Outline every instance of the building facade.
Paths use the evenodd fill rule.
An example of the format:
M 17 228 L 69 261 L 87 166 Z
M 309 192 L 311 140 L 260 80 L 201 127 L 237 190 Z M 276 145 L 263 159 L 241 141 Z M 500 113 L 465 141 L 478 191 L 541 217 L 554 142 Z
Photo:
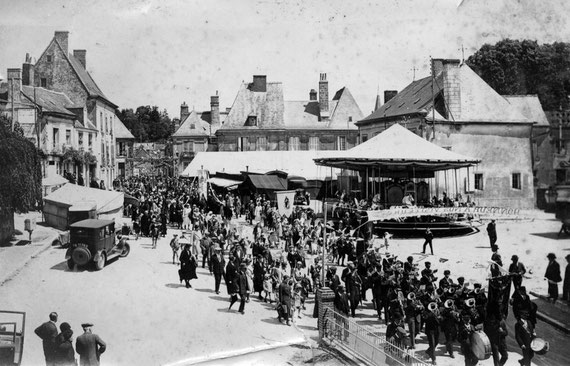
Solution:
M 224 122 L 228 114 L 228 109 L 220 112 L 219 103 L 219 97 L 217 93 L 210 100 L 210 111 L 203 111 L 201 112 L 193 110 L 191 112 L 185 102 L 181 105 L 180 114 L 180 124 L 172 136 L 173 156 L 175 167 L 174 171 L 176 175 L 182 173 L 198 152 L 207 151 L 217 151 L 217 143 L 215 134 Z
M 327 74 L 321 74 L 318 85 L 319 93 L 313 89 L 309 92 L 309 99 L 301 101 L 285 101 L 283 97 L 283 86 L 281 82 L 268 82 L 266 75 L 254 75 L 252 83 L 242 83 L 234 102 L 223 124 L 216 132 L 218 151 L 260 151 L 293 150 L 346 150 L 358 144 L 358 130 L 354 123 L 364 116 L 348 89 L 344 87 L 336 92 L 333 97 L 329 98 Z
M 96 156 L 96 164 L 90 165 L 86 173 L 89 181 L 103 182 L 106 188 L 112 187 L 112 183 L 117 175 L 115 125 L 119 122 L 115 112 L 117 105 L 109 100 L 97 85 L 87 70 L 87 50 L 74 50 L 72 55 L 69 51 L 69 32 L 63 31 L 56 31 L 53 38 L 33 66 L 30 62 L 24 70 L 24 74 L 29 76 L 30 85 L 64 93 L 70 98 L 83 121 L 87 124 L 95 126 L 97 133 L 92 137 L 91 152 Z
M 465 64 L 460 64 L 459 60 L 448 60 L 436 59 L 432 64 L 433 75 L 413 82 L 386 102 L 377 110 L 357 123 L 362 141 L 383 131 L 394 123 L 398 123 L 442 147 L 481 160 L 480 164 L 468 170 L 436 173 L 434 190 L 440 198 L 445 190 L 449 197 L 460 195 L 481 206 L 494 206 L 528 208 L 535 207 L 534 195 L 533 160 L 531 141 L 532 127 L 538 122 L 524 115 L 519 105 L 498 94 Z

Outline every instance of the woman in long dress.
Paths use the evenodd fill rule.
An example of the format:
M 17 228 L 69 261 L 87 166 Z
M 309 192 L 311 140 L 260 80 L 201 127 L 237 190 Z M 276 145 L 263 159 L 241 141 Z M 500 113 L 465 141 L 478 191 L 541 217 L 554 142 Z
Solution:
M 191 289 L 190 280 L 197 279 L 196 271 L 197 263 L 196 258 L 191 254 L 190 249 L 190 245 L 186 244 L 180 256 L 180 263 L 181 269 L 180 267 L 179 274 L 180 282 L 185 281 L 186 287 Z

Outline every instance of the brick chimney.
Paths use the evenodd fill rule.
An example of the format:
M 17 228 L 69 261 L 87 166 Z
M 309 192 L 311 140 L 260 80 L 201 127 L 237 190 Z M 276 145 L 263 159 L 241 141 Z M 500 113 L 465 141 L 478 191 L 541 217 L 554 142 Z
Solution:
M 20 103 L 21 99 L 21 87 L 22 83 L 21 70 L 20 68 L 7 68 L 8 94 L 8 102 L 11 103 L 13 97 L 13 104 Z
M 25 61 L 22 66 L 22 85 L 30 86 L 34 86 L 34 66 L 31 62 L 31 57 L 27 53 Z
M 55 33 L 54 37 L 59 44 L 62 48 L 66 56 L 68 55 L 68 40 L 69 32 L 67 31 L 55 31 Z
M 316 101 L 317 99 L 317 94 L 316 90 L 312 89 L 311 89 L 309 93 L 309 100 L 312 101 Z
M 385 90 L 384 93 L 384 104 L 385 104 L 397 95 L 398 91 L 396 90 Z
M 267 79 L 266 75 L 255 75 L 254 74 L 253 79 L 252 91 L 257 92 L 266 92 L 267 90 Z
M 180 107 L 180 122 L 182 123 L 189 114 L 189 109 L 188 105 L 184 102 L 183 103 Z
M 443 67 L 442 71 L 443 79 L 443 91 L 446 108 L 448 114 L 447 118 L 451 120 L 459 120 L 461 117 L 461 102 L 459 64 L 460 66 L 460 60 L 454 59 L 450 59 L 442 61 Z
M 73 50 L 73 55 L 82 65 L 86 70 L 86 50 Z
M 436 77 L 440 75 L 443 71 L 443 64 L 445 60 L 443 59 L 432 59 L 432 66 L 431 64 L 433 76 Z
M 220 119 L 219 100 L 218 91 L 216 91 L 216 95 L 212 96 L 211 97 L 211 104 L 210 102 L 211 110 L 211 123 L 210 121 L 211 126 L 216 126 L 220 125 Z
M 326 73 L 320 73 L 319 86 L 319 103 L 321 119 L 328 119 L 329 115 L 329 107 L 328 84 L 327 77 Z

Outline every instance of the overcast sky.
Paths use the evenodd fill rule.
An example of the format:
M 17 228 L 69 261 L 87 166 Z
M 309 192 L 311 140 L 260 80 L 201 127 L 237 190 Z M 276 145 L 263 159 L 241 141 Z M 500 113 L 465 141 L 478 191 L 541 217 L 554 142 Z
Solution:
M 505 37 L 537 39 L 540 43 L 570 40 L 570 28 L 566 20 L 570 10 L 570 2 L 563 0 L 445 0 L 394 0 L 372 1 L 320 0 L 300 1 L 272 0 L 225 0 L 219 1 L 159 0 L 20 0 L 16 1 L 0 1 L 0 75 L 5 76 L 7 68 L 20 67 L 27 53 L 36 58 L 44 51 L 57 29 L 70 31 L 69 49 L 87 49 L 87 69 L 108 98 L 122 108 L 135 108 L 140 105 L 157 105 L 168 110 L 170 117 L 179 117 L 179 105 L 184 101 L 197 110 L 209 109 L 209 97 L 219 91 L 221 108 L 231 107 L 241 81 L 250 81 L 253 74 L 266 74 L 269 81 L 282 81 L 286 100 L 307 100 L 310 88 L 317 89 L 320 72 L 327 72 L 331 93 L 344 86 L 349 88 L 366 116 L 371 112 L 378 88 L 400 90 L 412 81 L 415 68 L 416 79 L 429 74 L 429 57 L 462 59 L 462 46 L 466 58 L 485 43 L 493 43 Z

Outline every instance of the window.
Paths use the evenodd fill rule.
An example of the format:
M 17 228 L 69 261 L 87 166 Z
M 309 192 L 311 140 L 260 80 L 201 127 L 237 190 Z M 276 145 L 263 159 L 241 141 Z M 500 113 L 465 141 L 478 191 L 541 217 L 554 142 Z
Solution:
M 108 126 L 108 118 L 106 115 L 105 120 L 105 132 L 107 133 L 109 131 Z
M 47 55 L 47 56 L 46 58 L 48 63 L 51 63 L 53 60 L 53 56 L 51 55 Z
M 89 149 L 91 149 L 93 144 L 93 136 L 90 132 L 88 135 L 88 145 Z
M 83 132 L 79 132 L 78 135 L 78 143 L 80 147 L 83 147 Z
M 184 152 L 188 152 L 191 151 L 190 146 L 190 142 L 188 141 L 184 141 L 183 144 Z
M 190 129 L 195 129 L 195 124 L 193 123 L 191 124 L 190 125 Z
M 100 112 L 99 125 L 100 131 L 103 132 L 103 114 L 104 113 Z
M 298 137 L 290 137 L 289 140 L 289 150 L 293 151 L 300 150 L 300 138 Z
M 474 174 L 475 185 L 475 189 L 478 190 L 483 190 L 483 174 L 478 173 L 480 174 Z
M 521 182 L 521 173 L 512 173 L 512 188 L 515 189 L 520 190 L 522 189 Z
M 45 78 L 41 78 L 40 81 L 40 86 L 43 88 L 47 88 L 47 79 Z
M 368 136 L 367 134 L 363 134 L 362 137 L 362 142 L 366 142 L 368 140 Z
M 338 136 L 337 145 L 337 150 L 346 150 L 346 137 L 344 136 Z
M 194 142 L 194 152 L 201 152 L 205 151 L 205 143 L 203 142 Z
M 52 143 L 54 148 L 59 145 L 59 129 L 57 128 L 53 128 Z
M 257 126 L 257 116 L 253 115 L 249 115 L 247 118 L 245 125 L 246 126 Z
M 558 184 L 562 184 L 566 182 L 566 170 L 564 169 L 556 169 L 556 183 Z
M 71 130 L 66 130 L 66 143 L 67 145 L 71 145 Z
M 320 141 L 318 136 L 313 136 L 309 138 L 309 150 L 319 150 L 320 146 Z
M 247 151 L 248 138 L 246 137 L 238 137 L 237 144 L 237 151 Z
M 263 151 L 267 150 L 267 138 L 264 136 L 259 136 L 261 137 L 257 137 L 256 146 L 256 150 L 259 151 Z

